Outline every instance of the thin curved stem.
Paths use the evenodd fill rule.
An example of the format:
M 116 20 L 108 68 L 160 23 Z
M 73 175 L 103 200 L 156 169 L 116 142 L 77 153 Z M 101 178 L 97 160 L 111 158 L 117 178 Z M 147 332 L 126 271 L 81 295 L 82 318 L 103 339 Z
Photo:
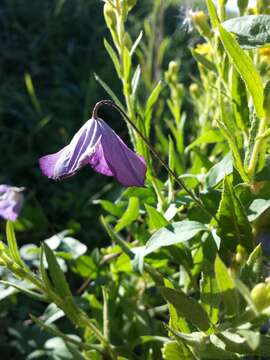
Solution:
M 200 199 L 190 190 L 189 190 L 185 184 L 177 175 L 166 163 L 159 155 L 152 145 L 142 132 L 138 128 L 129 118 L 127 114 L 118 106 L 114 102 L 110 100 L 100 100 L 95 106 L 92 114 L 92 118 L 97 119 L 98 117 L 98 112 L 100 108 L 104 106 L 108 106 L 112 107 L 118 111 L 125 119 L 128 124 L 133 128 L 142 139 L 148 147 L 152 153 L 166 170 L 175 180 L 187 193 L 202 210 L 209 216 L 214 218 L 218 222 L 215 216 L 208 211 L 204 206 Z

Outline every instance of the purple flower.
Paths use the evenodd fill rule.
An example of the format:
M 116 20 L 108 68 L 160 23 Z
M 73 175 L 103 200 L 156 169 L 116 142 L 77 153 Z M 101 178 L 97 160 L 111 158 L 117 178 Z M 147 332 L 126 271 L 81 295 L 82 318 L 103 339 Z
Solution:
M 23 193 L 22 192 L 26 189 L 22 187 L 14 187 L 7 185 L 0 185 L 0 216 L 8 220 L 10 220 L 15 221 L 17 218 L 22 207 L 24 199 Z
M 72 176 L 84 166 L 89 165 L 97 172 L 107 176 L 115 176 L 118 181 L 123 185 L 127 187 L 132 186 L 144 186 L 146 171 L 146 164 L 144 158 L 139 156 L 129 149 L 117 134 L 100 118 L 96 119 L 92 118 L 85 123 L 75 135 L 72 139 L 70 143 L 57 153 L 42 157 L 39 161 L 40 167 L 44 175 L 55 180 L 60 180 Z

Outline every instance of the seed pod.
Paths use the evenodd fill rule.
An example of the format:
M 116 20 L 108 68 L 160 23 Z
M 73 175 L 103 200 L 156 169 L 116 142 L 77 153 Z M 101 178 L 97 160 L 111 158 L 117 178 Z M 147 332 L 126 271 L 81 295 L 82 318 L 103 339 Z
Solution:
M 104 7 L 103 11 L 105 20 L 108 27 L 108 28 L 113 29 L 116 27 L 117 21 L 116 14 L 114 9 L 112 5 L 108 2 L 106 2 L 104 6 Z
M 251 293 L 251 297 L 254 303 L 254 304 L 258 310 L 263 310 L 268 304 L 268 294 L 267 285 L 264 283 L 259 283 L 252 289 Z
M 189 86 L 189 90 L 192 97 L 196 98 L 200 96 L 200 93 L 198 84 L 194 83 L 193 83 Z

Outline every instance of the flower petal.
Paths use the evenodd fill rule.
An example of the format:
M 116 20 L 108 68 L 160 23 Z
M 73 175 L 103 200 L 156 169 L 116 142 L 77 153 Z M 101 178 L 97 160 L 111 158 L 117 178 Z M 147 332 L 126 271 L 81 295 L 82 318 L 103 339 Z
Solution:
M 96 146 L 98 144 L 100 136 L 97 130 L 98 130 L 96 122 L 91 119 L 84 124 L 74 136 L 69 144 L 57 153 L 45 156 L 40 159 L 39 162 L 40 167 L 44 175 L 55 180 L 62 179 L 73 175 L 81 168 L 87 164 L 92 156 Z
M 22 192 L 26 189 L 22 188 L 14 187 L 6 185 L 0 185 L 0 216 L 8 220 L 12 220 L 12 221 L 16 220 L 22 207 L 24 198 Z
M 92 155 L 89 160 L 89 163 L 94 170 L 99 173 L 106 176 L 114 176 L 114 174 L 110 168 L 104 156 L 103 148 L 102 147 L 101 142 L 99 142 L 96 146 L 94 151 Z
M 126 145 L 122 140 L 102 119 L 98 119 L 99 124 L 102 130 L 101 131 L 102 135 L 101 139 L 101 143 L 105 159 L 110 169 L 113 174 L 121 184 L 127 187 L 132 186 L 144 186 L 146 171 L 147 170 L 146 165 L 144 158 L 136 154 L 126 146 Z
M 66 148 L 65 148 L 57 152 L 57 153 L 41 157 L 39 160 L 39 165 L 41 170 L 43 174 L 49 178 L 55 178 L 54 176 L 55 170 L 55 166 L 57 162 L 63 153 Z

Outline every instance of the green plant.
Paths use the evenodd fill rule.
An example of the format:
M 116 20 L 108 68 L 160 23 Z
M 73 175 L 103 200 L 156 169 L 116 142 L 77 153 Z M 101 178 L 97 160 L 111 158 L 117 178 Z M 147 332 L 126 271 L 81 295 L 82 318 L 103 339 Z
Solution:
M 8 221 L 6 231 L 7 244 L 0 242 L 0 260 L 10 279 L 1 281 L 8 291 L 12 288 L 48 305 L 67 317 L 75 327 L 70 335 L 56 323 L 59 319 L 31 317 L 31 321 L 53 336 L 71 357 L 77 359 L 199 359 L 243 359 L 247 356 L 262 358 L 270 355 L 270 341 L 268 321 L 270 312 L 269 259 L 270 230 L 269 226 L 270 192 L 269 163 L 269 51 L 267 47 L 270 19 L 265 4 L 258 1 L 255 16 L 246 16 L 247 8 L 246 3 L 238 1 L 241 17 L 226 19 L 226 1 L 219 1 L 217 9 L 212 0 L 206 1 L 210 19 L 204 12 L 190 12 L 191 21 L 204 39 L 190 50 L 198 65 L 199 77 L 193 77 L 188 91 L 181 81 L 181 63 L 173 58 L 163 72 L 161 64 L 173 40 L 161 37 L 159 53 L 154 38 L 157 34 L 145 25 L 147 43 L 140 32 L 135 41 L 127 28 L 128 18 L 137 1 L 125 0 L 106 0 L 104 6 L 104 16 L 112 41 L 104 40 L 105 48 L 115 68 L 116 75 L 122 88 L 122 96 L 117 96 L 113 89 L 99 77 L 95 78 L 112 99 L 98 102 L 94 110 L 95 116 L 104 104 L 117 110 L 126 122 L 131 142 L 135 150 L 146 159 L 147 173 L 145 186 L 124 189 L 110 200 L 98 196 L 95 200 L 105 212 L 99 220 L 111 241 L 111 245 L 88 253 L 81 243 L 65 239 L 66 234 L 60 234 L 61 240 L 54 249 L 50 240 L 31 250 L 35 255 L 28 266 L 22 257 L 23 252 L 18 249 L 13 224 Z M 66 262 L 73 272 L 85 280 L 75 295 L 66 281 L 64 273 Z M 152 23 L 161 23 L 168 5 L 156 1 Z M 192 112 L 188 111 L 185 102 L 186 98 L 192 107 Z M 31 80 L 27 77 L 28 88 L 31 89 Z M 49 354 L 43 349 L 39 349 L 42 355 Z

